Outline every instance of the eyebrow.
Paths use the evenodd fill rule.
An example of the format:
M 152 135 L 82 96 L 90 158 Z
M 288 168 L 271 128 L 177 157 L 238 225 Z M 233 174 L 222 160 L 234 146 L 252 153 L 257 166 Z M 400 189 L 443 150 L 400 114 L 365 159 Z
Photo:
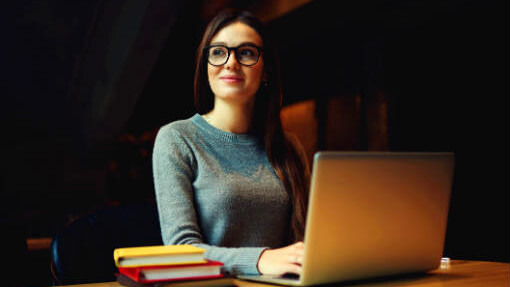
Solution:
M 236 46 L 239 46 L 249 44 L 254 45 L 258 47 L 260 47 L 259 45 L 253 42 L 252 42 L 246 41 L 248 42 L 243 42 Z M 213 42 L 209 44 L 212 45 L 222 45 L 227 46 L 227 43 L 225 42 Z

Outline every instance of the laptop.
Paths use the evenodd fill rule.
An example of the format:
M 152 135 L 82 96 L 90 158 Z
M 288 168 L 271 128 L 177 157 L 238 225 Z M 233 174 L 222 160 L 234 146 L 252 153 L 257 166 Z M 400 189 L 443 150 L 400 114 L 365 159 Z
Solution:
M 301 275 L 294 278 L 270 275 L 250 276 L 237 276 L 240 279 L 294 286 L 303 286 L 390 276 L 408 273 L 420 273 L 435 269 L 439 266 L 443 251 L 454 168 L 454 153 L 376 152 L 319 152 L 314 155 L 309 204 L 304 242 L 304 255 Z

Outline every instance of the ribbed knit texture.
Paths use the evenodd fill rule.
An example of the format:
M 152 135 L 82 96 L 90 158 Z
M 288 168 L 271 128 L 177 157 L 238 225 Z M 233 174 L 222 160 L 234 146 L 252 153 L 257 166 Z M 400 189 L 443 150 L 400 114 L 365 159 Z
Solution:
M 268 160 L 263 144 L 251 135 L 228 133 L 214 127 L 204 120 L 200 115 L 196 114 L 192 118 L 173 122 L 161 128 L 158 133 L 153 152 L 153 171 L 163 244 L 192 244 L 206 249 L 206 258 L 223 262 L 225 266 L 223 271 L 232 274 L 258 274 L 257 263 L 263 249 L 281 247 L 288 244 L 290 213 L 290 201 L 283 185 Z

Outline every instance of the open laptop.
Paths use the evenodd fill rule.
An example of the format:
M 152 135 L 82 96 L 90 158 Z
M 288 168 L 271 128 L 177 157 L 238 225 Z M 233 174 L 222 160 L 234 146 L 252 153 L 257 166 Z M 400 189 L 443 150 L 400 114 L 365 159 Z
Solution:
M 290 278 L 279 276 L 238 276 L 242 279 L 296 286 L 303 286 L 380 277 L 400 274 L 424 272 L 438 267 L 442 256 L 454 168 L 454 153 L 366 152 L 317 152 L 314 157 L 309 203 L 304 243 L 304 256 L 301 276 Z

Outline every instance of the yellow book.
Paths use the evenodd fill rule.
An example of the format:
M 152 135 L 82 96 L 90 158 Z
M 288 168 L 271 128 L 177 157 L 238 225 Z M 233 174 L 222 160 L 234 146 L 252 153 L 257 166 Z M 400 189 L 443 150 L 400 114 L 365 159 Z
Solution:
M 189 245 L 159 245 L 155 246 L 130 247 L 122 248 L 118 248 L 114 250 L 114 259 L 117 267 L 134 267 L 147 266 L 170 265 L 193 264 L 204 263 L 208 262 L 204 258 L 205 249 Z

